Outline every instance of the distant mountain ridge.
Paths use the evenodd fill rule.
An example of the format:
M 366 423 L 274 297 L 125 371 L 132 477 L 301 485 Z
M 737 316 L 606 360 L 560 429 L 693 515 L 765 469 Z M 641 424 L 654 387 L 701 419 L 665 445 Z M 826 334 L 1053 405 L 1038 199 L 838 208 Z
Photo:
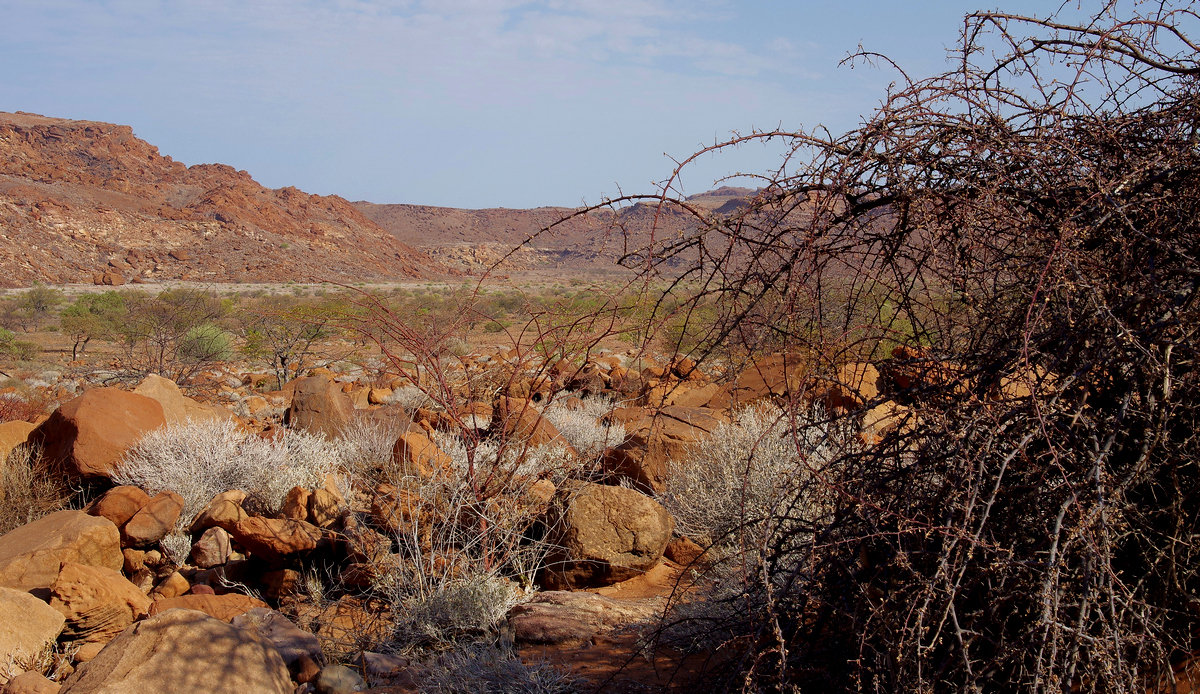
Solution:
M 510 259 L 509 266 L 599 270 L 613 267 L 619 257 L 649 242 L 652 230 L 659 236 L 673 234 L 697 224 L 694 217 L 674 207 L 664 207 L 658 215 L 653 204 L 643 203 L 612 209 L 601 209 L 573 217 L 578 210 L 565 207 L 463 209 L 409 204 L 385 204 L 357 201 L 350 204 L 401 241 L 425 251 L 444 263 L 471 272 L 491 264 L 520 244 L 530 242 Z M 714 215 L 726 214 L 743 208 L 757 191 L 746 188 L 723 187 L 686 198 L 689 204 Z

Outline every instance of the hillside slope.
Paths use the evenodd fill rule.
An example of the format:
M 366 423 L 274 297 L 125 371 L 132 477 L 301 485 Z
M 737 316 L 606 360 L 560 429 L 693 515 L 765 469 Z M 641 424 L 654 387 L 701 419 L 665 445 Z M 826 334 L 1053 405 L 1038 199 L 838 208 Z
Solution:
M 310 195 L 294 188 L 266 189 L 245 173 L 220 164 L 186 166 L 160 154 L 157 148 L 134 136 L 131 127 L 97 122 L 57 119 L 22 113 L 0 113 L 0 268 L 0 286 L 23 286 L 35 281 L 55 283 L 89 282 L 104 272 L 131 280 L 189 280 L 219 282 L 252 282 L 329 280 L 344 281 L 399 279 L 443 274 L 445 268 L 385 231 L 340 197 Z

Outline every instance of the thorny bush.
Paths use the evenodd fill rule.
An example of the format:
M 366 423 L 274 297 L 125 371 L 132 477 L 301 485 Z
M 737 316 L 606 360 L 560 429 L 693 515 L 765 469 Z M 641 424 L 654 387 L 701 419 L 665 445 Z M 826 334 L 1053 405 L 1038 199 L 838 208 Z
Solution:
M 802 685 L 824 691 L 1138 691 L 1165 681 L 1197 646 L 1195 624 L 1200 592 L 1197 337 L 1200 277 L 1200 48 L 1192 39 L 1199 18 L 1189 3 L 1111 3 L 1081 21 L 1068 5 L 1052 20 L 985 12 L 968 15 L 950 72 L 922 81 L 904 78 L 861 126 L 838 137 L 825 132 L 754 132 L 696 155 L 754 140 L 784 138 L 791 152 L 746 209 L 722 218 L 691 206 L 676 191 L 679 170 L 650 199 L 695 215 L 695 230 L 653 238 L 625 261 L 649 278 L 672 272 L 698 305 L 716 308 L 700 345 L 733 344 L 745 355 L 780 350 L 809 356 L 814 377 L 834 378 L 838 364 L 866 359 L 882 364 L 892 390 L 844 416 L 854 419 L 887 396 L 909 409 L 909 420 L 863 452 L 849 447 L 799 480 L 773 512 L 779 529 L 720 617 L 704 626 L 723 637 L 714 659 L 728 689 L 779 691 Z M 810 514 L 812 493 L 831 497 L 823 513 Z M 863 52 L 856 60 L 887 61 Z

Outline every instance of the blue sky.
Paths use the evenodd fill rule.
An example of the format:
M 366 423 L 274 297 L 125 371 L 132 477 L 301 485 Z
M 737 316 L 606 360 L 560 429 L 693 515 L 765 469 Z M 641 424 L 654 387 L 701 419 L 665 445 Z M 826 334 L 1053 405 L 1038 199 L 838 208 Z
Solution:
M 127 124 L 162 152 L 188 164 L 219 162 L 249 171 L 262 184 L 359 199 L 466 207 L 575 205 L 624 192 L 645 192 L 671 172 L 672 162 L 737 130 L 824 126 L 843 131 L 876 104 L 895 75 L 885 70 L 836 67 L 858 45 L 893 56 L 915 76 L 940 70 L 968 10 L 996 8 L 993 4 L 948 1 L 654 0 L 0 0 L 0 110 Z M 687 194 L 709 190 L 717 178 L 740 171 L 765 171 L 778 163 L 779 151 L 757 145 L 697 162 L 682 179 Z M 1006 0 L 1003 10 L 1046 15 L 1047 2 Z

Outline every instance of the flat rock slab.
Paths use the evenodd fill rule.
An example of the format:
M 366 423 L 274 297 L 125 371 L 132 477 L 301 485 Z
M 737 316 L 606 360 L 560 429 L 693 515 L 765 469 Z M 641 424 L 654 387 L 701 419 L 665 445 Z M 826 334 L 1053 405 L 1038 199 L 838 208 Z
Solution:
M 530 601 L 516 606 L 509 612 L 508 621 L 513 631 L 514 642 L 519 645 L 579 645 L 593 640 L 597 635 L 609 633 L 619 628 L 653 620 L 660 615 L 664 605 L 664 598 L 625 600 L 611 598 L 588 592 L 547 591 L 538 594 Z
M 82 665 L 64 684 L 61 694 L 127 694 L 131 692 L 195 692 L 239 694 L 291 694 L 295 688 L 282 658 L 272 645 L 253 631 L 241 629 L 196 611 L 174 609 L 134 624 L 112 641 L 91 661 Z
M 175 608 L 195 610 L 227 623 L 250 610 L 267 608 L 267 604 L 255 598 L 240 594 L 230 593 L 221 595 L 190 594 L 156 600 L 149 608 L 149 614 L 153 616 Z
M 65 561 L 120 571 L 123 565 L 119 531 L 111 521 L 74 510 L 63 510 L 48 515 L 38 520 L 20 527 L 0 537 L 0 585 L 24 591 L 47 590 L 57 579 L 61 566 Z

